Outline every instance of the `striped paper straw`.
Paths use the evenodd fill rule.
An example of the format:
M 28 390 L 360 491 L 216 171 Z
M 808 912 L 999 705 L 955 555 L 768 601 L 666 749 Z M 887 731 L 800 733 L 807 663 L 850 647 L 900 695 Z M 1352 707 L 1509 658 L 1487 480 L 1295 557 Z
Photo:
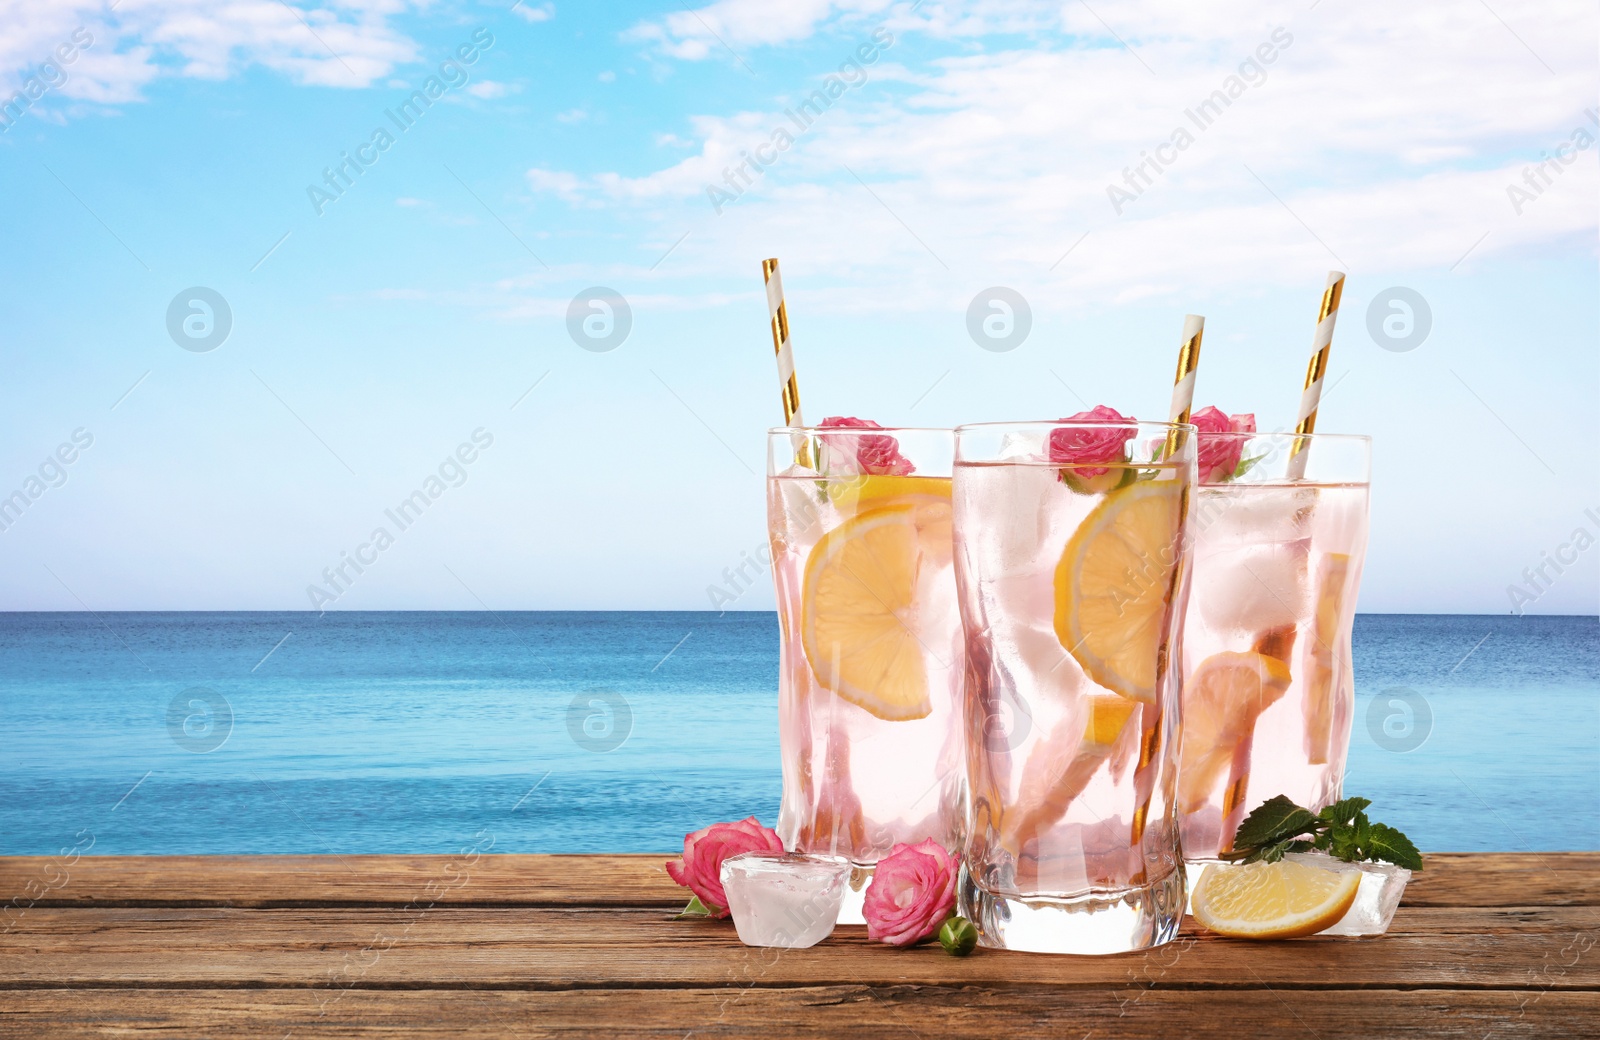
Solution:
M 1297 436 L 1292 446 L 1287 476 L 1291 479 L 1298 480 L 1304 477 L 1310 441 L 1304 437 L 1314 431 L 1318 408 L 1345 277 L 1344 272 L 1330 271 L 1325 289 L 1320 302 L 1311 358 L 1307 370 L 1295 430 Z
M 1172 424 L 1187 424 L 1190 420 L 1204 324 L 1203 316 L 1188 314 L 1185 318 L 1169 416 Z M 1136 846 L 1142 841 L 1153 791 L 1154 771 L 1152 767 L 1156 763 L 1158 713 L 1152 710 L 1139 711 L 1141 730 L 1140 753 L 1134 776 L 1134 786 L 1139 799 L 1131 823 L 1131 843 Z M 1179 431 L 1168 432 L 1163 459 L 1175 455 L 1179 442 Z
M 769 311 L 771 329 L 780 383 L 780 393 L 785 426 L 796 427 L 804 426 L 792 351 L 789 326 L 778 258 L 768 258 L 761 263 Z M 812 453 L 802 434 L 795 432 L 796 460 L 802 465 L 812 468 Z
M 778 260 L 770 257 L 762 262 L 762 267 L 780 383 L 785 426 L 804 426 L 791 347 L 790 332 Z
M 1185 424 L 1190 422 L 1196 377 L 1204 325 L 1204 316 L 1189 314 L 1185 318 L 1171 404 L 1169 412 L 1169 421 L 1175 424 Z M 1168 435 L 1166 456 L 1170 456 L 1176 450 L 1178 433 L 1172 430 Z

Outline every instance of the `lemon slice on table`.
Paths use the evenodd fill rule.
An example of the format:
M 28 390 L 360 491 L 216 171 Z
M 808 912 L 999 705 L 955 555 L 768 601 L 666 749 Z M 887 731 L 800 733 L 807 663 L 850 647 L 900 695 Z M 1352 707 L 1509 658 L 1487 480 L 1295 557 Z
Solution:
M 1361 878 L 1360 870 L 1331 870 L 1285 860 L 1272 863 L 1259 862 L 1237 866 L 1213 865 L 1206 867 L 1192 895 L 1192 914 L 1201 925 L 1217 934 L 1242 938 L 1269 939 L 1290 938 L 1314 934 L 1333 926 L 1348 912 L 1356 897 Z
M 1143 480 L 1112 492 L 1085 518 L 1067 544 L 1055 574 L 1055 631 L 1060 641 L 1096 683 L 1130 699 L 1154 704 L 1162 627 L 1177 561 L 1185 490 L 1177 481 Z
M 1291 669 L 1280 659 L 1256 652 L 1221 652 L 1206 658 L 1185 682 L 1181 697 L 1182 753 L 1179 775 L 1179 803 L 1181 811 L 1191 813 L 1201 808 L 1242 742 L 1251 739 L 1258 715 L 1284 695 L 1291 683 Z
M 917 629 L 915 596 L 920 576 L 929 568 L 949 566 L 952 555 L 951 512 L 948 481 L 925 478 L 928 493 L 874 495 L 870 504 L 821 538 L 808 556 L 803 586 L 802 647 L 820 685 L 881 719 L 896 721 L 923 718 L 932 711 L 924 659 L 926 651 Z

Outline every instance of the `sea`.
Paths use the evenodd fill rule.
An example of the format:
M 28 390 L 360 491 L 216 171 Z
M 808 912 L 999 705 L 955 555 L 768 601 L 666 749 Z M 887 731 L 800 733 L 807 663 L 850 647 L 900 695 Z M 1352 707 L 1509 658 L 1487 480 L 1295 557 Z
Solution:
M 498 852 L 672 852 L 694 828 L 751 815 L 773 825 L 781 792 L 777 739 L 778 627 L 766 612 L 305 612 L 105 613 L 0 613 L 0 854 L 57 854 L 73 848 L 93 854 L 448 853 L 470 844 Z M 1405 830 L 1423 850 L 1600 850 L 1600 621 L 1596 617 L 1360 615 L 1353 632 L 1357 697 L 1345 792 L 1372 799 L 1371 815 Z

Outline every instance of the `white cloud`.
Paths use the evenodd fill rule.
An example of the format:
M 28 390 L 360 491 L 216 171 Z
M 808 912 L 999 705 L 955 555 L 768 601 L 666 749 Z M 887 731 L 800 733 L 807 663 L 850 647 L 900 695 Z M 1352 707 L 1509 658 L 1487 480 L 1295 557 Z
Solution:
M 104 3 L 75 0 L 0 0 L 0 68 L 21 69 L 21 75 L 6 76 L 7 91 L 77 33 L 92 39 L 66 68 L 67 78 L 58 89 L 61 96 L 99 103 L 138 101 L 143 88 L 161 74 L 221 80 L 253 64 L 283 73 L 298 84 L 349 88 L 366 87 L 383 80 L 395 67 L 418 59 L 418 46 L 390 22 L 409 6 L 401 0 L 328 0 L 296 6 L 269 0 L 123 0 L 109 12 Z
M 639 23 L 623 34 L 625 40 L 649 43 L 666 55 L 685 60 L 697 60 L 743 48 L 781 45 L 806 39 L 830 23 L 881 23 L 894 32 L 913 30 L 939 37 L 971 37 L 989 33 L 1038 31 L 1058 24 L 1057 4 L 1025 0 L 979 0 L 951 7 L 940 4 L 921 4 L 911 7 L 893 0 L 787 0 L 782 4 L 763 0 L 718 0 L 704 7 L 671 12 L 657 20 Z
M 642 23 L 625 33 L 625 39 L 653 42 L 665 54 L 687 60 L 704 59 L 718 46 L 773 45 L 807 37 L 826 19 L 834 16 L 843 6 L 831 0 L 788 0 L 776 4 L 759 0 L 719 0 L 705 7 L 671 12 L 659 21 Z M 878 8 L 887 7 L 887 1 L 869 5 Z
M 395 199 L 395 205 L 404 208 L 412 208 L 424 205 L 424 201 L 420 199 L 409 197 L 399 197 Z
M 520 89 L 518 85 L 489 80 L 484 80 L 469 85 L 466 89 L 467 93 L 479 98 L 489 100 L 496 99 L 516 92 Z
M 558 122 L 569 125 L 573 125 L 586 121 L 589 117 L 588 111 L 580 107 L 569 110 L 556 114 L 555 118 Z
M 537 5 L 529 4 L 524 0 L 513 6 L 512 12 L 530 23 L 536 23 L 551 20 L 555 15 L 555 8 L 553 3 L 546 3 Z
M 603 199 L 627 216 L 695 230 L 694 246 L 674 256 L 679 273 L 714 269 L 722 256 L 783 254 L 851 279 L 833 300 L 838 307 L 925 306 L 960 296 L 948 286 L 972 277 L 1049 286 L 1056 298 L 1084 303 L 1182 291 L 1187 287 L 1317 283 L 1328 266 L 1365 270 L 1450 266 L 1487 231 L 1474 257 L 1593 238 L 1597 147 L 1586 151 L 1547 194 L 1516 215 L 1505 191 L 1529 163 L 1568 139 L 1594 101 L 1593 8 L 1580 0 L 1542 0 L 1518 13 L 1515 36 L 1490 13 L 1434 3 L 1397 8 L 1374 0 L 1343 5 L 1214 3 L 1200 10 L 1144 0 L 1114 8 L 1096 5 L 1133 54 L 1080 2 L 1056 7 L 1065 29 L 1032 47 L 943 58 L 911 69 L 895 65 L 911 48 L 892 46 L 868 72 L 876 86 L 848 91 L 719 218 L 705 192 L 789 122 L 784 113 L 818 81 L 793 82 L 763 110 L 692 118 L 696 153 L 645 174 L 605 172 L 563 186 L 568 201 Z M 734 45 L 792 37 L 866 9 L 823 3 L 795 4 L 784 32 L 754 22 L 763 6 L 723 0 L 712 25 Z M 1118 214 L 1107 192 L 1143 161 L 1149 185 Z M 1195 139 L 1156 175 L 1146 160 L 1182 126 Z M 1238 94 L 1202 129 L 1185 115 L 1218 90 Z M 663 47 L 684 49 L 696 36 L 670 15 Z M 1021 9 L 991 7 L 985 18 L 1023 17 Z M 1085 243 L 1051 272 L 1048 268 L 1087 231 Z
M 572 173 L 535 168 L 527 171 L 525 177 L 531 189 L 536 192 L 554 194 L 568 202 L 575 203 L 582 201 L 586 198 L 585 185 L 581 178 Z

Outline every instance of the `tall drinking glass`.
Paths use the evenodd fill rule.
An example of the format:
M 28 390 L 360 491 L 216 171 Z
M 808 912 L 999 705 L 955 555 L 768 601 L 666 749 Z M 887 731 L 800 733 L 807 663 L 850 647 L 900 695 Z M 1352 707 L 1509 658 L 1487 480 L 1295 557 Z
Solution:
M 1353 712 L 1351 633 L 1368 532 L 1370 439 L 1362 436 L 1306 435 L 1306 475 L 1292 480 L 1284 476 L 1298 435 L 1291 433 L 1202 434 L 1199 490 L 1193 511 L 1193 578 L 1183 640 L 1181 709 L 1183 741 L 1178 798 L 1185 855 L 1191 864 L 1211 860 L 1230 848 L 1240 819 L 1266 800 L 1281 793 L 1314 811 L 1339 799 Z
M 1184 906 L 1185 884 L 1174 802 L 1178 748 L 1176 651 L 1187 583 L 1186 523 L 1195 472 L 1194 426 L 1129 422 L 987 424 L 958 427 L 954 487 L 956 566 L 966 639 L 965 705 L 970 808 L 959 897 L 961 912 L 975 922 L 984 946 L 1058 953 L 1113 953 L 1160 945 L 1175 936 Z
M 768 516 L 781 636 L 779 709 L 783 786 L 778 832 L 787 850 L 849 857 L 856 866 L 839 921 L 860 924 L 863 893 L 874 864 L 897 844 L 935 839 L 953 852 L 959 850 L 964 796 L 959 701 L 963 649 L 952 562 L 951 475 L 954 436 L 950 430 L 828 428 L 782 428 L 769 432 Z

